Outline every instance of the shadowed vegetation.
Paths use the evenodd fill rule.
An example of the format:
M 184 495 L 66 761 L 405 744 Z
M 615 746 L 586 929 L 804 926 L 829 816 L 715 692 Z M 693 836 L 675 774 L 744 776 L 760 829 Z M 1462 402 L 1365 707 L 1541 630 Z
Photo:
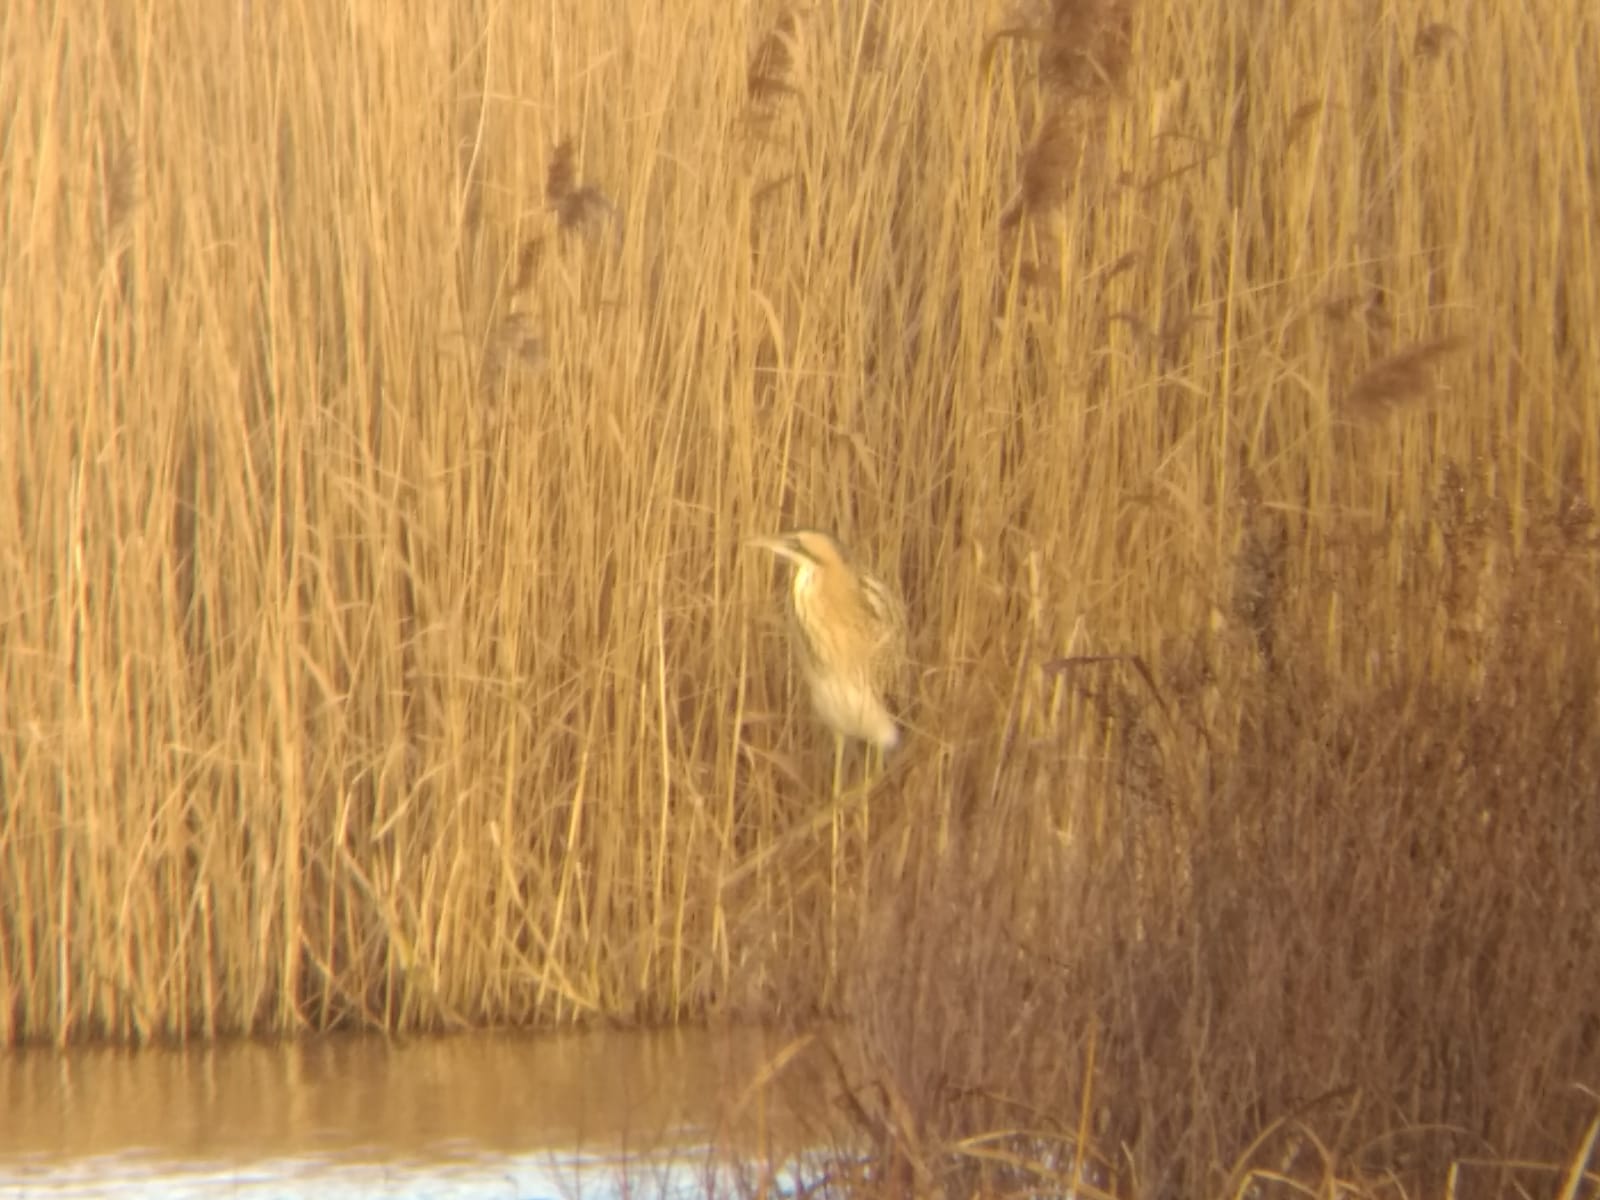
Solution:
M 1020 1188 L 1039 1159 L 1126 1195 L 1399 1193 L 1422 1179 L 1458 1194 L 1593 1194 L 1575 1165 L 1600 1082 L 1600 743 L 1597 561 L 1600 31 L 1584 4 L 1477 5 L 1430 23 L 1389 4 L 1156 3 L 616 5 L 84 3 L 8 8 L 0 42 L 0 1042 L 738 1017 L 797 1021 L 848 1013 L 839 1059 L 895 1187 Z M 906 597 L 916 684 L 900 700 L 906 741 L 872 785 L 838 863 L 829 841 L 832 745 L 801 695 L 783 643 L 779 574 L 745 540 L 793 526 L 830 529 Z

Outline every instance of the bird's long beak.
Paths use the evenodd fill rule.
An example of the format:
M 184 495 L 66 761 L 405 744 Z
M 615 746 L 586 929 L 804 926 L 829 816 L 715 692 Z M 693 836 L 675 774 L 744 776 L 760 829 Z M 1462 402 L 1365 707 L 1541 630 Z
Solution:
M 766 549 L 789 561 L 798 562 L 809 561 L 791 535 L 765 535 L 751 538 L 745 543 L 749 546 Z

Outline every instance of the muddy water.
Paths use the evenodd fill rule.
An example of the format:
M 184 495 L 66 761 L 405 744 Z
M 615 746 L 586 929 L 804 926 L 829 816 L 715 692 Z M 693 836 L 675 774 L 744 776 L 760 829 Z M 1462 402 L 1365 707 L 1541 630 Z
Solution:
M 825 1108 L 814 1078 L 815 1047 L 799 1048 L 787 1037 L 750 1029 L 525 1037 L 478 1035 L 398 1042 L 366 1037 L 336 1037 L 285 1044 L 242 1043 L 177 1049 L 0 1051 L 0 1197 L 198 1196 L 585 1197 L 734 1193 L 732 1175 L 754 1163 L 774 1164 L 781 1187 L 807 1145 L 827 1136 L 813 1118 Z

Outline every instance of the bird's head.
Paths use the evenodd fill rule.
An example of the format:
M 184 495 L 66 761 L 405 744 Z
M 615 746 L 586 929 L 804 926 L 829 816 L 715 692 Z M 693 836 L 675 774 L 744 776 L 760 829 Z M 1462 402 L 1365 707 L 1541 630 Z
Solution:
M 803 529 L 770 536 L 752 538 L 748 544 L 766 549 L 802 568 L 825 570 L 845 565 L 845 555 L 837 540 L 825 532 L 809 529 Z

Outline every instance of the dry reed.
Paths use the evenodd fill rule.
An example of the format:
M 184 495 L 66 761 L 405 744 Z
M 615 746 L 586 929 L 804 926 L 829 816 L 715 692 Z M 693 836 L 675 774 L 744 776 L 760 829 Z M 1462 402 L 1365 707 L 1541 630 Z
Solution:
M 1125 1195 L 1219 1195 L 1251 1185 L 1319 1191 L 1518 1155 L 1565 1164 L 1588 1119 L 1560 1089 L 1597 1080 L 1595 891 L 1596 499 L 1600 446 L 1595 162 L 1582 138 L 1600 122 L 1597 29 L 1581 4 L 1482 5 L 1421 28 L 1392 5 L 1053 4 L 999 16 L 842 2 L 731 20 L 722 7 L 556 5 L 537 22 L 510 6 L 104 6 L 14 6 L 0 26 L 0 180 L 0 1043 L 736 1016 L 805 1020 L 842 994 L 884 1159 L 915 1191 L 1018 1182 L 1034 1145 L 980 1134 L 1049 1127 L 1055 1175 Z M 751 532 L 799 524 L 830 527 L 904 582 L 920 673 L 910 743 L 872 798 L 870 833 L 829 885 L 827 741 L 792 702 L 766 574 L 737 552 Z M 1439 363 L 1453 402 L 1426 422 L 1377 425 L 1355 450 L 1328 419 L 1424 398 Z M 1473 328 L 1471 356 L 1440 340 L 1395 351 L 1394 330 Z M 831 979 L 824 950 L 830 905 L 856 930 Z M 1452 1195 L 1489 1194 L 1494 1170 L 1471 1168 Z

